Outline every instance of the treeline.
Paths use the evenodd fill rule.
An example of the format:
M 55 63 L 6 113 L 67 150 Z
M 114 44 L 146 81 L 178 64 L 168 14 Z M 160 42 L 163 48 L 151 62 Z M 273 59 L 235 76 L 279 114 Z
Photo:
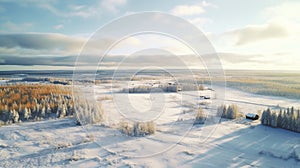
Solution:
M 262 95 L 273 96 L 283 97 L 295 99 L 299 99 L 300 97 L 300 81 L 298 76 L 294 76 L 294 74 L 279 74 L 275 73 L 277 74 L 272 74 L 272 76 L 268 76 L 267 74 L 261 74 L 257 76 L 254 76 L 249 74 L 245 75 L 246 74 L 235 76 L 237 74 L 226 74 L 228 75 L 226 79 L 226 86 L 231 88 L 235 88 L 246 92 Z M 224 79 L 222 78 L 214 78 L 213 80 L 214 84 L 222 84 Z M 205 84 L 210 85 L 211 81 L 208 79 L 201 80 Z
M 276 128 L 280 128 L 284 129 L 289 130 L 300 133 L 300 109 L 296 110 L 293 107 L 285 109 L 280 109 L 280 112 L 268 109 L 263 111 L 261 119 L 261 123 L 264 125 L 270 126 Z
M 240 111 L 238 106 L 235 104 L 228 105 L 222 104 L 224 105 L 220 105 L 217 109 L 217 115 L 222 118 L 231 119 L 235 119 L 241 117 L 242 117 L 242 115 Z M 194 124 L 204 124 L 207 117 L 206 113 L 204 112 L 202 108 L 199 108 L 196 113 L 196 115 L 195 119 Z
M 283 80 L 277 80 L 265 79 L 245 78 L 229 78 L 231 79 L 227 79 L 226 83 L 228 87 L 236 88 L 241 90 L 244 91 L 256 94 L 271 96 L 276 96 L 290 98 L 296 98 L 296 99 L 300 98 L 300 90 L 299 83 L 297 82 L 289 81 L 288 83 L 284 83 L 287 81 Z
M 217 110 L 218 115 L 222 117 L 223 118 L 231 119 L 235 119 L 242 116 L 242 115 L 239 110 L 238 106 L 234 104 L 230 105 L 222 105 L 218 107 L 218 112 Z
M 119 128 L 121 132 L 129 136 L 140 137 L 140 136 L 144 136 L 148 135 L 155 134 L 156 130 L 156 125 L 153 121 L 145 122 L 138 122 L 130 123 L 123 121 L 119 123 Z
M 47 84 L 18 84 L 12 85 L 0 86 L 0 125 L 21 122 L 31 120 L 39 120 L 49 118 L 60 118 L 73 115 L 74 111 L 73 102 L 71 98 L 71 89 L 68 87 L 59 85 Z
M 175 85 L 162 85 L 157 87 L 145 85 L 140 85 L 142 86 L 138 86 L 130 88 L 126 89 L 128 88 L 122 90 L 121 92 L 126 93 L 142 93 L 159 92 L 177 92 L 179 90 L 179 86 Z
M 130 88 L 122 89 L 122 91 L 120 92 L 127 93 L 142 93 L 159 92 L 170 92 L 187 91 L 192 91 L 205 90 L 205 88 L 203 85 L 189 84 L 180 84 L 182 85 L 174 84 L 162 84 L 158 86 L 147 85 L 143 85 L 137 86 Z

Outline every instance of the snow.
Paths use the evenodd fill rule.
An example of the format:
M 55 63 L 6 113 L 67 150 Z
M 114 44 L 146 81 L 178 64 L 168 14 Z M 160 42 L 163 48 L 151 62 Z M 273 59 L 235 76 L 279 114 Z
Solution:
M 107 94 L 114 99 L 101 101 L 106 117 L 105 126 L 99 125 L 78 126 L 73 118 L 71 118 L 14 124 L 0 128 L 0 167 L 300 167 L 300 134 L 280 129 L 272 128 L 261 125 L 259 120 L 253 121 L 242 118 L 233 120 L 222 119 L 220 123 L 218 118 L 210 118 L 205 125 L 193 125 L 195 114 L 195 110 L 201 101 L 207 101 L 206 105 L 200 105 L 209 116 L 211 111 L 215 110 L 218 104 L 224 103 L 229 104 L 237 104 L 244 114 L 253 113 L 278 104 L 286 107 L 293 106 L 298 107 L 300 102 L 297 100 L 251 94 L 228 88 L 226 90 L 226 99 L 200 100 L 197 92 L 137 94 L 126 94 L 114 92 L 121 88 L 116 87 L 108 91 L 109 85 L 102 84 L 94 87 L 86 86 L 88 94 L 95 93 L 96 98 Z M 157 132 L 153 135 L 142 137 L 130 137 L 123 134 L 116 128 L 118 123 L 123 120 L 145 120 L 154 120 L 157 125 Z M 210 94 L 206 91 L 199 94 Z

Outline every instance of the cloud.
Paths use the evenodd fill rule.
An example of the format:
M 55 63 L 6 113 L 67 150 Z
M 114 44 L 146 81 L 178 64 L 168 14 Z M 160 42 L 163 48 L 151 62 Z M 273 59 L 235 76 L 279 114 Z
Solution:
M 33 54 L 35 50 L 39 54 L 51 54 L 56 53 L 65 55 L 66 54 L 71 54 L 78 53 L 80 50 L 85 41 L 85 39 L 63 35 L 62 34 L 46 33 L 26 33 L 22 34 L 0 34 L 0 49 L 1 47 L 3 52 L 5 48 L 7 50 L 15 49 L 15 52 L 20 52 L 14 54 L 25 54 L 21 51 L 28 50 L 30 50 Z M 6 53 L 1 53 L 4 54 Z
M 82 66 L 88 66 L 92 67 L 97 66 L 115 67 L 120 62 L 121 62 L 124 57 L 125 56 L 106 56 L 104 60 L 101 60 L 102 56 L 96 55 L 81 55 L 79 60 L 77 55 L 60 56 L 54 55 L 49 56 L 49 55 L 22 56 L 18 55 L 0 55 L 0 65 L 13 66 L 63 66 L 67 67 Z M 140 59 L 130 58 L 124 63 L 128 66 L 133 66 L 140 61 Z M 101 64 L 97 64 L 101 61 Z
M 262 11 L 263 16 L 269 19 L 274 20 L 272 19 L 277 19 L 281 20 L 282 19 L 287 20 L 300 21 L 299 8 L 300 10 L 300 3 L 299 1 L 295 1 L 291 2 L 286 1 L 278 5 L 265 8 L 263 12 Z
M 201 55 L 202 61 L 199 57 L 192 54 L 187 54 L 179 55 L 170 53 L 163 50 L 152 49 L 148 49 L 134 54 L 129 56 L 123 56 L 119 55 L 109 56 L 105 57 L 102 61 L 106 63 L 110 63 L 112 65 L 118 65 L 120 62 L 120 66 L 129 67 L 136 67 L 155 66 L 166 67 L 164 66 L 180 68 L 185 67 L 203 67 L 204 63 L 208 65 L 217 65 L 218 57 L 222 63 L 227 64 L 234 64 L 255 63 L 259 64 L 260 63 L 265 63 L 266 61 L 262 59 L 264 55 L 260 54 L 249 54 L 229 53 L 223 52 L 219 53 L 215 53 L 205 54 Z M 154 52 L 157 50 L 159 52 Z
M 280 24 L 276 23 L 269 23 L 265 25 L 248 26 L 244 28 L 233 31 L 232 33 L 237 36 L 236 46 L 237 45 L 243 45 L 251 43 L 269 39 L 283 38 L 288 36 L 289 33 L 287 28 Z
M 54 4 L 46 1 L 47 2 L 42 2 L 36 3 L 37 7 L 48 10 L 49 11 L 56 15 L 61 16 L 67 15 L 65 13 L 61 11 L 57 8 L 56 8 Z
M 64 25 L 62 24 L 57 24 L 59 25 L 55 25 L 53 28 L 57 30 L 63 29 L 64 27 Z
M 205 10 L 202 6 L 198 5 L 181 5 L 177 6 L 171 10 L 171 13 L 178 16 L 184 16 L 199 15 L 204 13 L 205 11 Z
M 74 64 L 76 57 L 74 56 L 65 56 L 61 57 L 53 56 L 38 56 L 40 57 L 33 56 L 35 57 L 29 56 L 15 56 L 9 55 L 11 56 L 1 56 L 0 63 L 0 65 L 12 65 L 31 66 L 38 65 L 57 66 L 74 66 Z
M 203 69 L 208 68 L 205 66 L 219 68 L 231 69 L 246 69 L 250 67 L 246 65 L 250 65 L 253 67 L 259 66 L 260 67 L 264 67 L 262 66 L 268 63 L 262 59 L 264 55 L 258 54 L 250 54 L 228 53 L 215 53 L 213 54 L 209 54 L 201 55 L 201 59 L 194 55 L 174 55 L 170 54 L 164 55 L 135 55 L 127 57 L 123 56 L 115 56 L 107 57 L 103 60 L 105 64 L 103 65 L 111 65 L 111 67 L 125 68 L 125 69 L 129 67 L 134 68 L 141 68 L 149 66 L 154 66 L 166 68 L 171 68 L 181 69 L 190 68 Z M 218 55 L 220 60 L 216 60 L 219 58 L 215 56 Z M 218 63 L 221 61 L 222 65 Z
M 56 2 L 50 1 L 45 1 L 36 3 L 36 6 L 39 8 L 45 9 L 58 16 L 65 17 L 77 17 L 88 18 L 101 15 L 103 10 L 102 11 L 103 8 L 110 12 L 115 13 L 119 12 L 119 8 L 127 3 L 127 0 L 102 0 L 101 2 L 93 4 L 87 5 L 70 5 L 65 8 L 61 9 L 56 6 L 60 5 Z
M 99 55 L 100 52 L 105 52 L 105 50 L 117 40 L 112 37 L 106 37 L 100 41 L 97 36 L 93 36 L 92 38 L 79 36 L 69 36 L 61 34 L 55 33 L 19 33 L 15 34 L 0 34 L 0 55 L 11 55 L 20 56 L 24 55 L 33 56 L 47 55 L 54 56 L 58 56 L 75 55 L 81 53 L 87 55 Z M 128 50 L 128 46 L 131 45 L 139 46 L 140 41 L 134 38 L 130 38 L 126 44 L 121 44 L 114 47 L 110 51 L 113 53 L 119 50 L 126 49 Z
M 25 7 L 32 7 L 42 9 L 51 13 L 57 16 L 68 18 L 69 17 L 79 17 L 86 18 L 100 15 L 101 13 L 101 5 L 100 3 L 92 5 L 68 5 L 61 7 L 61 6 L 66 4 L 60 1 L 46 0 L 42 1 L 38 0 L 24 0 L 20 1 L 16 0 L 0 0 L 0 2 L 5 3 L 13 3 L 20 6 Z
M 65 17 L 76 16 L 84 18 L 87 18 L 100 15 L 101 14 L 101 10 L 98 9 L 102 8 L 98 5 L 100 4 L 97 4 L 92 6 L 82 5 L 70 5 L 68 6 L 69 12 L 65 14 Z
M 127 0 L 104 0 L 101 2 L 101 6 L 108 10 L 109 11 L 114 12 L 112 13 L 117 13 L 119 11 L 118 8 L 126 4 L 127 2 Z
M 78 63 L 75 65 L 82 66 L 92 66 L 97 65 L 101 57 L 99 54 L 105 44 L 110 44 L 110 39 L 105 39 L 101 41 L 98 41 L 94 39 L 90 39 L 88 44 L 83 52 L 82 50 L 83 45 L 87 42 L 88 38 L 77 37 L 51 33 L 20 33 L 18 34 L 0 34 L 0 51 L 1 65 L 26 66 L 31 66 L 35 65 L 42 66 L 42 65 L 49 66 L 74 66 L 76 60 Z M 78 54 L 82 52 L 80 59 L 76 59 Z
M 105 68 L 141 68 L 149 66 L 156 66 L 166 68 L 205 68 L 205 64 L 212 66 L 221 66 L 220 64 L 216 64 L 217 58 L 212 56 L 216 54 L 219 56 L 220 60 L 225 68 L 233 69 L 236 68 L 245 68 L 244 65 L 250 64 L 254 66 L 257 65 L 261 66 L 266 64 L 265 60 L 259 60 L 264 56 L 259 54 L 249 54 L 245 55 L 236 53 L 218 53 L 201 55 L 201 59 L 194 55 L 175 55 L 168 52 L 162 51 L 155 49 L 150 49 L 150 50 L 139 52 L 129 56 L 119 55 L 111 55 L 107 56 L 102 59 L 100 64 L 97 63 L 100 61 L 100 56 L 82 55 L 79 63 L 76 55 L 62 56 L 46 56 L 42 55 L 36 56 L 17 56 L 13 55 L 5 56 L 1 56 L 0 65 L 5 66 L 49 66 L 70 67 L 74 67 L 74 65 L 82 67 L 92 67 L 99 66 Z
M 260 54 L 246 54 L 230 53 L 219 53 L 217 54 L 223 62 L 232 63 L 236 64 L 237 63 L 254 63 L 265 62 L 261 60 L 258 60 L 264 56 Z
M 220 34 L 222 35 L 213 34 L 210 39 L 213 43 L 219 52 L 234 53 L 245 56 L 246 57 L 237 57 L 238 59 L 232 56 L 228 58 L 225 65 L 239 66 L 242 68 L 247 67 L 250 69 L 256 68 L 267 69 L 291 69 L 292 65 L 294 65 L 294 61 L 299 59 L 300 50 L 298 46 L 300 38 L 300 17 L 296 9 L 300 7 L 300 3 L 285 2 L 274 6 L 270 6 L 262 10 L 261 17 L 265 20 L 265 24 L 249 25 Z M 242 58 L 248 58 L 248 55 L 261 55 L 245 61 L 243 67 L 239 59 Z M 288 62 L 290 66 L 283 67 L 283 62 Z M 284 55 L 277 53 L 287 53 Z M 259 61 L 261 62 L 254 62 Z
M 101 56 L 86 55 L 82 55 L 80 58 L 80 62 L 78 62 L 77 55 L 59 56 L 55 55 L 51 56 L 47 55 L 25 56 L 11 55 L 6 55 L 8 56 L 1 55 L 0 61 L 0 65 L 29 66 L 67 66 L 71 67 L 78 66 L 95 66 L 99 65 L 97 64 L 100 60 Z M 107 61 L 104 62 L 101 66 L 109 64 L 120 61 L 121 60 L 118 59 L 122 57 L 108 57 Z
M 292 36 L 299 36 L 300 34 L 300 14 L 299 16 L 300 2 L 298 1 L 286 1 L 282 3 L 277 5 L 268 7 L 263 10 L 262 13 L 262 17 L 269 21 L 270 22 L 274 22 L 279 23 L 287 28 L 288 28 L 289 32 L 291 35 Z
M 266 24 L 262 25 L 250 25 L 240 29 L 230 32 L 237 37 L 236 45 L 241 45 L 272 39 L 279 39 L 282 41 L 291 37 L 299 37 L 300 33 L 300 16 L 299 14 L 300 2 L 292 1 L 294 2 L 284 2 L 280 4 L 273 6 L 266 7 L 262 12 L 262 17 L 266 20 Z M 295 43 L 295 41 L 290 41 L 291 43 Z
M 7 31 L 5 32 L 24 32 L 30 30 L 33 26 L 33 24 L 31 23 L 23 23 L 17 24 L 10 21 L 8 21 L 2 24 L 1 25 L 2 29 L 5 30 Z
M 69 18 L 67 17 L 75 17 L 88 18 L 96 16 L 99 16 L 101 13 L 101 8 L 100 4 L 88 5 L 70 5 L 65 8 L 63 8 L 63 10 L 56 6 L 60 4 L 52 3 L 38 3 L 37 6 L 39 8 L 45 9 L 58 16 Z
M 171 13 L 178 16 L 191 16 L 200 15 L 206 12 L 205 8 L 210 7 L 216 7 L 216 6 L 212 4 L 205 1 L 201 1 L 203 2 L 193 5 L 179 5 L 174 7 L 170 12 Z
M 197 26 L 202 26 L 213 22 L 211 19 L 202 17 L 196 17 L 198 18 L 189 19 L 189 21 L 193 24 Z

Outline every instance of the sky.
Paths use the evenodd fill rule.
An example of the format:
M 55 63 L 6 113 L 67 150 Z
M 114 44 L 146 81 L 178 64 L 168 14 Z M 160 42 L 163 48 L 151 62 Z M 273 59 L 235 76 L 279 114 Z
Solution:
M 198 0 L 155 0 L 151 1 L 131 0 L 95 0 L 85 1 L 75 0 L 71 1 L 49 0 L 0 0 L 0 70 L 20 70 L 73 69 L 74 63 L 91 37 L 104 26 L 125 16 L 147 11 L 155 11 L 173 15 L 184 19 L 198 28 L 206 36 L 218 55 L 224 69 L 277 70 L 300 70 L 300 66 L 296 64 L 300 61 L 300 14 L 300 1 L 294 0 L 253 0 L 249 1 L 241 0 L 208 0 L 204 1 Z M 172 54 L 179 55 L 185 64 L 194 68 L 199 67 L 192 57 L 193 52 L 177 40 L 169 37 L 155 34 L 143 34 L 139 35 L 132 35 L 122 40 L 108 53 L 115 56 L 104 60 L 108 61 L 102 65 L 106 67 L 117 65 L 123 59 L 122 55 L 134 55 L 129 60 L 131 66 L 144 60 L 149 62 L 160 59 L 160 54 L 169 54 L 167 59 L 161 59 L 160 64 L 168 65 Z M 118 29 L 126 29 L 129 24 L 140 26 L 143 22 L 138 21 L 133 23 L 123 23 Z M 107 43 L 103 41 L 93 46 L 96 52 Z M 90 56 L 86 56 L 81 63 L 88 69 Z M 143 51 L 147 51 L 149 56 L 136 59 L 138 53 L 148 54 Z M 159 48 L 162 52 L 153 49 L 153 56 L 148 48 Z M 182 29 L 182 33 L 189 33 Z

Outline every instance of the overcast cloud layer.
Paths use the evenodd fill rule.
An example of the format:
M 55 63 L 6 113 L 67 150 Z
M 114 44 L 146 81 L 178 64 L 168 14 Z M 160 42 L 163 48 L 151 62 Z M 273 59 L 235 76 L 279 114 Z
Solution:
M 298 12 L 300 8 L 300 2 L 295 0 L 270 2 L 241 2 L 233 0 L 229 2 L 224 2 L 220 0 L 208 1 L 194 1 L 185 2 L 181 1 L 163 2 L 141 2 L 122 0 L 108 0 L 83 2 L 79 1 L 66 2 L 54 1 L 42 1 L 32 0 L 16 1 L 0 0 L 0 65 L 10 66 L 25 66 L 29 69 L 36 65 L 57 67 L 57 69 L 74 66 L 77 57 L 92 34 L 100 27 L 113 19 L 124 15 L 141 11 L 149 11 L 154 10 L 169 13 L 186 19 L 203 31 L 216 49 L 224 68 L 229 69 L 283 69 L 300 70 L 300 66 L 295 66 L 295 61 L 299 60 L 300 50 L 298 46 L 300 42 L 300 18 Z M 186 64 L 196 67 L 192 54 L 176 42 L 155 37 L 133 37 L 112 49 L 110 56 L 104 58 L 104 66 L 114 66 L 130 53 L 131 48 L 139 48 L 144 49 L 148 46 L 156 46 L 166 49 L 174 55 L 180 55 Z M 151 54 L 144 57 L 128 57 L 126 62 L 130 67 L 142 61 L 149 62 L 159 59 L 161 64 L 177 64 L 170 55 Z M 89 53 L 79 64 L 88 66 L 91 61 L 98 61 L 97 51 L 108 41 L 94 42 Z M 240 8 L 235 8 L 230 4 L 235 4 Z

